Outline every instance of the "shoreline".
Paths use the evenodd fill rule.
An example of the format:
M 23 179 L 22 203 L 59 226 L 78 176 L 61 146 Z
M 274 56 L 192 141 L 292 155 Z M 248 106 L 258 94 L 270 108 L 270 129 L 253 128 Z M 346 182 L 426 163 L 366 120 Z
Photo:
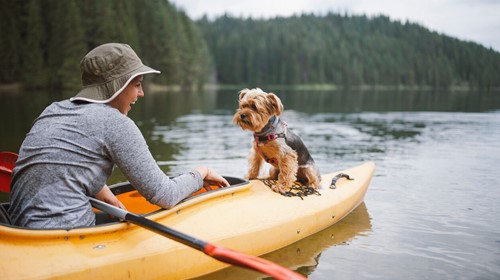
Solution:
M 443 91 L 447 91 L 466 92 L 473 91 L 496 92 L 500 91 L 500 88 L 492 88 L 488 89 L 484 88 L 478 88 L 466 86 L 452 86 L 445 88 L 441 87 L 423 86 L 391 85 L 374 85 L 340 86 L 333 84 L 310 84 L 288 85 L 260 85 L 250 86 L 247 84 L 221 84 L 207 83 L 200 87 L 193 86 L 189 89 L 178 85 L 167 85 L 152 83 L 145 83 L 145 89 L 149 92 L 178 92 L 185 91 L 206 90 L 210 91 L 239 89 L 252 87 L 270 88 L 278 90 L 322 91 L 405 91 L 410 92 L 417 91 L 434 91 L 438 90 Z M 16 83 L 0 83 L 0 94 L 6 93 L 9 94 L 16 94 L 26 90 L 34 89 L 24 84 L 18 82 Z M 79 86 L 74 88 L 61 88 L 60 91 L 75 90 L 79 90 Z M 39 87 L 38 90 L 49 89 L 54 89 L 49 87 Z

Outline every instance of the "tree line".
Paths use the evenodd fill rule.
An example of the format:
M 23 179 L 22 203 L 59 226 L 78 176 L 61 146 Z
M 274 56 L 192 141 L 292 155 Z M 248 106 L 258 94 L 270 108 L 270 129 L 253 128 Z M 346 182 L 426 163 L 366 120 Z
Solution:
M 163 75 L 154 75 L 150 78 L 160 84 L 172 84 L 187 87 L 192 87 L 206 82 L 213 70 L 211 58 L 208 48 L 197 26 L 187 15 L 165 0 L 130 0 L 126 1 L 116 0 L 87 0 L 83 1 L 73 0 L 18 0 L 14 1 L 2 1 L 0 12 L 0 26 L 3 38 L 0 44 L 0 83 L 22 83 L 31 87 L 45 87 L 72 88 L 81 86 L 79 62 L 88 51 L 103 43 L 112 42 L 128 43 L 138 54 L 145 64 L 161 71 Z
M 159 84 L 192 88 L 207 83 L 233 84 L 254 86 L 279 85 L 332 85 L 341 87 L 388 86 L 447 88 L 451 87 L 500 89 L 500 53 L 472 42 L 467 42 L 431 31 L 415 23 L 394 21 L 385 16 L 372 17 L 331 13 L 323 15 L 307 14 L 266 19 L 239 18 L 226 15 L 210 20 L 206 17 L 194 21 L 167 0 L 108 0 L 104 1 L 96 0 L 17 0 L 2 2 L 0 13 L 0 27 L 3 37 L 0 44 L 0 84 L 19 83 L 32 87 L 74 88 L 80 86 L 79 62 L 86 53 L 97 45 L 108 42 L 121 42 L 130 44 L 147 65 L 162 71 L 162 75 L 153 75 L 150 79 Z
M 225 15 L 209 21 L 206 16 L 197 21 L 214 58 L 217 74 L 217 79 L 220 83 L 237 84 L 272 85 L 331 84 L 343 87 L 364 86 L 393 86 L 447 88 L 452 87 L 475 88 L 500 88 L 500 53 L 472 42 L 466 42 L 431 31 L 415 23 L 394 21 L 385 16 L 368 17 L 329 13 L 322 16 L 311 14 L 306 14 L 283 18 L 279 17 L 268 19 L 238 18 Z

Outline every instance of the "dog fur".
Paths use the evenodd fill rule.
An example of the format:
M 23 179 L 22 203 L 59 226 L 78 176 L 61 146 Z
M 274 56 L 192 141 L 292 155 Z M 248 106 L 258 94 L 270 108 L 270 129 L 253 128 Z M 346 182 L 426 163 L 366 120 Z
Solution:
M 253 89 L 244 89 L 239 92 L 239 107 L 233 117 L 233 122 L 238 125 L 244 130 L 248 130 L 254 133 L 254 137 L 249 157 L 249 170 L 246 176 L 247 179 L 254 179 L 258 177 L 262 165 L 266 161 L 272 165 L 269 172 L 269 179 L 278 180 L 277 184 L 272 187 L 275 192 L 285 193 L 290 190 L 295 181 L 314 188 L 318 188 L 321 180 L 319 170 L 305 145 L 299 136 L 287 129 L 286 124 L 279 117 L 284 109 L 282 102 L 274 93 L 267 93 L 258 88 Z

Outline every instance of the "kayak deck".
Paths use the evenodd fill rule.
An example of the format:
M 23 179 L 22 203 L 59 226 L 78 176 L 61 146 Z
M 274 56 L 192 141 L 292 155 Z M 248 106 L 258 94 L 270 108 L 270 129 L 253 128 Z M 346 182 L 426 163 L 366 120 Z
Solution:
M 329 185 L 332 179 L 338 172 L 323 175 L 319 195 L 311 195 L 303 198 L 295 197 L 287 197 L 274 192 L 260 180 L 245 181 L 239 185 L 208 192 L 193 197 L 168 210 L 143 207 L 146 200 L 135 194 L 126 192 L 118 195 L 130 211 L 134 206 L 144 210 L 148 218 L 200 239 L 245 253 L 258 256 L 274 251 L 315 233 L 332 225 L 356 208 L 363 200 L 374 171 L 374 163 L 367 163 L 341 172 L 354 177 L 353 181 L 339 179 L 336 189 L 330 189 Z M 122 222 L 116 222 L 93 227 L 65 230 L 35 230 L 23 229 L 10 226 L 0 226 L 0 249 L 4 262 L 0 263 L 3 277 L 7 279 L 34 278 L 56 278 L 87 279 L 92 277 L 101 279 L 152 278 L 184 279 L 203 275 L 223 268 L 227 266 L 191 248 L 143 229 L 135 225 Z M 129 199 L 139 205 L 131 206 Z M 32 267 L 28 271 L 21 267 Z

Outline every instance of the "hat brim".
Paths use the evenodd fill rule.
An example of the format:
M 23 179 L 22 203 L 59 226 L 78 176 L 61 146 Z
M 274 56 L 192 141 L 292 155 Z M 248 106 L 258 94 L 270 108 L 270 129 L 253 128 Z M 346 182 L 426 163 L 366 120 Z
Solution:
M 138 69 L 132 72 L 124 83 L 118 79 L 104 84 L 85 87 L 77 93 L 74 97 L 70 98 L 71 101 L 75 101 L 78 100 L 95 103 L 107 103 L 111 101 L 117 97 L 128 85 L 132 80 L 138 76 L 148 74 L 160 74 L 160 71 L 154 69 L 144 65 Z M 110 91 L 115 93 L 110 97 L 108 97 Z M 122 84 L 124 85 L 119 88 L 118 87 Z

